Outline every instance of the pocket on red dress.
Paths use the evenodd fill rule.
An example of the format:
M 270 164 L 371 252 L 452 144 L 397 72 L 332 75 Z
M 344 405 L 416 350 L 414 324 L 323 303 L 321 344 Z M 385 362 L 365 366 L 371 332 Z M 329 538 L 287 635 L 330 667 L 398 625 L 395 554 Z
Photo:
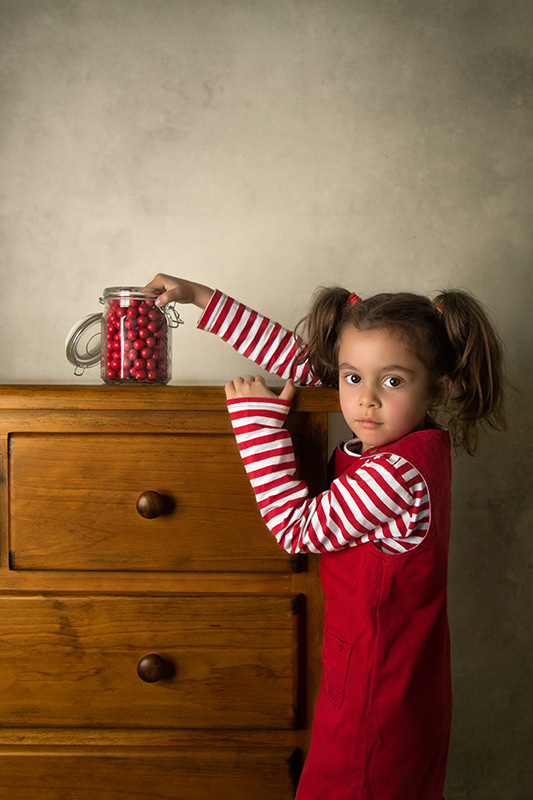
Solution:
M 340 708 L 344 699 L 344 693 L 348 668 L 352 649 L 352 646 L 328 631 L 324 630 L 322 649 L 322 677 L 326 693 L 330 703 L 335 708 Z

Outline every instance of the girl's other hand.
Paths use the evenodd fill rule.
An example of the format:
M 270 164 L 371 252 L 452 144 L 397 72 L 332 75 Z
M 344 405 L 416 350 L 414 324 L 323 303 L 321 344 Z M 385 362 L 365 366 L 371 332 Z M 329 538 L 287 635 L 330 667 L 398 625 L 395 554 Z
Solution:
M 267 387 L 263 377 L 248 375 L 244 379 L 240 377 L 228 382 L 225 387 L 226 399 L 248 398 L 255 398 L 259 397 L 276 399 L 279 397 Z M 279 396 L 280 399 L 291 402 L 295 394 L 295 388 L 293 382 L 289 379 L 286 383 L 282 391 Z
M 170 302 L 175 302 L 183 304 L 193 304 L 203 309 L 206 307 L 213 293 L 212 289 L 206 286 L 183 279 L 160 273 L 144 288 L 151 290 L 158 289 L 163 290 L 155 302 L 159 306 L 163 306 Z

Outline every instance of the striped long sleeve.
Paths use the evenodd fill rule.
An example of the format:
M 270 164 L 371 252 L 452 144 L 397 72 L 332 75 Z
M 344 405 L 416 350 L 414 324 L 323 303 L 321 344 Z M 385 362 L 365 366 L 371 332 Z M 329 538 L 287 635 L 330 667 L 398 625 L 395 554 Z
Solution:
M 420 543 L 429 526 L 429 504 L 425 485 L 418 472 L 406 461 L 398 456 L 383 454 L 367 459 L 353 474 L 346 474 L 333 481 L 329 490 L 310 498 L 306 482 L 295 479 L 295 462 L 291 439 L 283 424 L 290 407 L 288 403 L 277 398 L 239 398 L 228 402 L 228 407 L 243 462 L 255 494 L 262 517 L 280 545 L 289 553 L 308 552 L 329 552 L 373 541 L 387 552 L 403 552 Z
M 200 329 L 213 333 L 228 343 L 237 351 L 265 370 L 286 380 L 290 378 L 298 385 L 319 385 L 319 381 L 311 375 L 307 362 L 296 365 L 295 360 L 305 346 L 303 342 L 297 338 L 295 334 L 251 309 L 216 290 L 197 324 Z

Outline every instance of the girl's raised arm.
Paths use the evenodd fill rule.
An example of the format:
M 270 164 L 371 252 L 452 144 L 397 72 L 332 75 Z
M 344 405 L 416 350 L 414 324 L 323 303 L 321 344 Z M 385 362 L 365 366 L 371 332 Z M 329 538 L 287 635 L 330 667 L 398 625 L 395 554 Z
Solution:
M 320 381 L 311 375 L 307 361 L 300 363 L 305 344 L 294 333 L 218 290 L 214 291 L 206 286 L 166 275 L 160 274 L 147 286 L 152 289 L 157 288 L 165 290 L 157 301 L 160 306 L 173 301 L 180 303 L 191 303 L 205 310 L 198 323 L 199 329 L 212 333 L 231 345 L 233 349 L 270 373 L 276 375 L 285 380 L 291 379 L 295 384 L 306 385 L 319 385 Z

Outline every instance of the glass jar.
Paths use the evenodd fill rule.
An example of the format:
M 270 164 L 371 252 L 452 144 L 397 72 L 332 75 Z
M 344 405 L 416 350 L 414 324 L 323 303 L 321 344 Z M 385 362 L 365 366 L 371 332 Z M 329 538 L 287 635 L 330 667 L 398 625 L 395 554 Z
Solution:
M 89 315 L 71 330 L 67 338 L 66 351 L 68 360 L 76 366 L 75 375 L 81 375 L 87 367 L 100 363 L 102 380 L 108 384 L 166 384 L 171 378 L 171 335 L 169 329 L 182 323 L 173 303 L 160 308 L 154 303 L 160 291 L 151 292 L 141 287 L 111 287 L 105 289 L 100 301 L 104 306 L 104 313 Z

